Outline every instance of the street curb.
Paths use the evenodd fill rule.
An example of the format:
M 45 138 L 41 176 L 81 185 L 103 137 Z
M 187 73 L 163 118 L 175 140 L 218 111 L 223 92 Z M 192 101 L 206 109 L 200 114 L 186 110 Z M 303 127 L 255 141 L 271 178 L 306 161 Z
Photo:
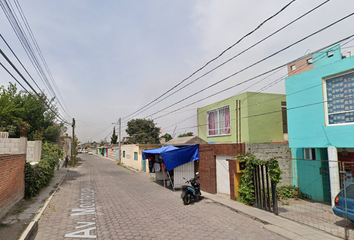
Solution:
M 62 178 L 58 184 L 58 185 L 52 194 L 46 200 L 42 208 L 40 208 L 33 219 L 22 233 L 19 239 L 17 240 L 28 240 L 32 233 L 35 228 L 37 227 L 39 219 L 40 219 L 43 213 L 46 209 L 52 199 L 56 193 L 59 188 L 66 177 L 69 170 L 68 170 L 64 176 Z
M 309 237 L 304 237 L 295 232 L 289 230 L 276 225 L 277 224 L 272 223 L 248 213 L 242 210 L 233 207 L 207 196 L 204 195 L 204 199 L 208 199 L 214 203 L 215 203 L 228 208 L 232 211 L 250 218 L 264 224 L 263 228 L 268 230 L 274 233 L 287 239 L 295 240 L 306 240 L 313 239 L 315 238 Z M 330 240 L 331 239 L 341 239 L 340 237 L 324 232 L 324 231 L 313 228 L 310 226 L 305 226 L 322 233 L 331 236 Z M 277 216 L 277 217 L 282 218 L 281 216 Z M 298 223 L 296 223 L 302 225 L 304 224 Z M 321 238 L 317 238 L 315 239 L 320 239 Z

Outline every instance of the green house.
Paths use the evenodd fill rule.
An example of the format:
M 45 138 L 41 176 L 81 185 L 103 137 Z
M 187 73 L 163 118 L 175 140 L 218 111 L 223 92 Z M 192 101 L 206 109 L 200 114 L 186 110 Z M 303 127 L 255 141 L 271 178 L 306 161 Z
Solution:
M 198 109 L 198 136 L 202 139 L 210 143 L 235 143 L 239 142 L 252 143 L 260 143 L 283 142 L 288 140 L 286 113 L 286 98 L 284 94 L 276 94 L 252 92 L 246 92 L 241 94 L 228 98 Z

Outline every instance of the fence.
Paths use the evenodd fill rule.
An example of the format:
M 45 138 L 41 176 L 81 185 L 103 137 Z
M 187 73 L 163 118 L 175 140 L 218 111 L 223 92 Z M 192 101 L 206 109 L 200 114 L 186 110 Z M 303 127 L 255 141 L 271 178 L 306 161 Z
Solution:
M 255 199 L 255 207 L 263 209 L 278 214 L 277 198 L 276 189 L 275 185 L 270 181 L 269 177 L 268 168 L 267 166 L 259 165 L 255 165 L 255 168 L 253 172 L 253 176 Z
M 347 219 L 354 220 L 354 187 L 352 175 L 354 163 L 350 162 L 336 162 L 325 160 L 292 160 L 294 179 L 294 186 L 290 185 L 277 188 L 278 200 L 278 207 L 279 215 L 285 218 L 320 229 L 333 235 L 346 239 L 354 239 L 354 223 Z M 332 205 L 336 206 L 337 216 L 332 209 Z M 337 166 L 337 169 L 329 169 L 329 166 Z M 340 190 L 339 197 L 332 197 L 337 195 Z

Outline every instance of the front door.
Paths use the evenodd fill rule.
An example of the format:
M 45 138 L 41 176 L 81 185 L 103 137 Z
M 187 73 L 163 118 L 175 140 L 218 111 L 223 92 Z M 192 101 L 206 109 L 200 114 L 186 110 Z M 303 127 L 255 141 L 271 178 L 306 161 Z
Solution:
M 228 194 L 230 194 L 230 186 L 229 169 L 229 165 L 228 161 L 225 160 L 227 159 L 231 159 L 235 156 L 223 156 L 217 155 L 216 158 L 216 165 L 217 185 L 217 193 Z

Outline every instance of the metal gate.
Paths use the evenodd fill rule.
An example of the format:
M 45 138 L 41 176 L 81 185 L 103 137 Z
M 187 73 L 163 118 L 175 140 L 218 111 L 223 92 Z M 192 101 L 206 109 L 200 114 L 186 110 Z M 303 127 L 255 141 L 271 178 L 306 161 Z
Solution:
M 255 207 L 272 212 L 274 212 L 277 216 L 278 214 L 278 209 L 276 189 L 275 183 L 274 185 L 269 178 L 268 167 L 266 166 L 260 165 L 256 165 L 254 166 L 253 177 L 254 186 L 255 202 Z

